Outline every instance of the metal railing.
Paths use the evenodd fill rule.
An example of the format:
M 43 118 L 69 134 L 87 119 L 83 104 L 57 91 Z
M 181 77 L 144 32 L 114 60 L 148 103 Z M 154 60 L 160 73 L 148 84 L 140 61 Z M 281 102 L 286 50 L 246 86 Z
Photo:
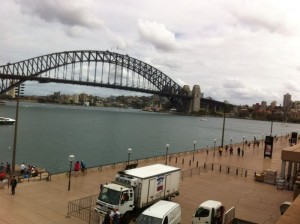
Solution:
M 90 224 L 97 224 L 101 223 L 104 219 L 103 215 L 102 215 L 95 211 L 95 208 L 98 195 L 93 195 L 91 196 L 71 201 L 68 204 L 68 210 L 67 217 L 73 216 L 84 221 L 85 221 Z
M 199 166 L 185 170 L 182 171 L 181 176 L 182 180 L 186 177 L 191 177 L 195 175 L 200 175 L 200 173 L 204 173 L 208 171 L 212 171 L 219 172 L 232 175 L 244 177 L 248 177 L 249 176 L 254 178 L 257 172 L 256 170 L 249 169 L 240 167 L 225 165 L 227 164 L 209 163 L 204 163 L 204 165 L 203 166 Z

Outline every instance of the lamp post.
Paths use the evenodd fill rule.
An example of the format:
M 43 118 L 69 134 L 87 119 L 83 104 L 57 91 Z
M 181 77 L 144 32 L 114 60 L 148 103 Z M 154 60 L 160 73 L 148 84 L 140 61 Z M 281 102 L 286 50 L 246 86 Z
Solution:
M 128 152 L 127 150 L 128 154 L 128 160 L 127 165 L 129 165 L 130 157 L 132 150 L 131 148 L 128 148 Z
M 230 147 L 232 147 L 232 137 L 230 137 Z
M 195 150 L 195 146 L 197 142 L 198 141 L 193 141 L 194 146 L 193 155 L 193 161 L 194 163 L 194 158 Z
M 271 120 L 272 118 L 271 122 L 270 135 L 271 136 L 272 136 L 273 128 L 274 112 L 275 111 L 272 111 L 272 115 Z
M 167 165 L 167 160 L 168 152 L 169 144 L 166 144 L 166 152 L 165 161 L 165 165 Z
M 213 156 L 215 156 L 215 149 L 216 143 L 216 139 L 214 139 L 214 151 Z
M 72 164 L 75 159 L 75 156 L 73 155 L 69 155 L 68 159 L 70 163 L 69 174 L 69 180 L 68 187 L 68 191 L 70 191 L 71 181 L 71 176 Z
M 243 136 L 243 149 L 244 151 L 244 145 L 245 141 L 244 140 L 245 140 L 245 136 Z
M 223 122 L 222 133 L 221 148 L 223 148 L 224 138 L 225 124 L 225 112 L 227 111 L 225 111 L 227 103 L 225 103 L 223 109 Z
M 13 149 L 12 158 L 12 163 L 11 176 L 13 176 L 15 172 L 15 168 L 16 154 L 17 136 L 18 129 L 19 113 L 19 103 L 20 95 L 22 95 L 24 91 L 24 84 L 19 84 L 17 88 L 16 89 L 17 96 L 16 97 L 17 104 L 16 105 L 16 117 L 14 133 Z

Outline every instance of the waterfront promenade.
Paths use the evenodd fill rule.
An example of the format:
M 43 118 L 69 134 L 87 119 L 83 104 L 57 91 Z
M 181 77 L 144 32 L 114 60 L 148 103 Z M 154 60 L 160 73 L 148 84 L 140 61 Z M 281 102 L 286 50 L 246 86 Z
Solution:
M 236 206 L 236 217 L 257 223 L 262 223 L 267 224 L 276 223 L 280 216 L 279 207 L 284 201 L 292 201 L 293 195 L 293 191 L 279 190 L 273 185 L 254 181 L 253 174 L 254 170 L 258 172 L 264 169 L 270 169 L 277 170 L 280 174 L 281 162 L 280 158 L 282 149 L 288 147 L 288 139 L 279 137 L 274 146 L 273 155 L 272 159 L 268 158 L 263 159 L 263 149 L 262 144 L 256 148 L 245 146 L 245 157 L 237 156 L 236 146 L 234 146 L 234 154 L 230 155 L 224 151 L 221 157 L 216 149 L 214 157 L 212 148 L 207 155 L 205 151 L 194 154 L 194 163 L 192 159 L 193 152 L 173 155 L 169 163 L 170 165 L 181 167 L 184 172 L 183 179 L 180 186 L 180 195 L 171 200 L 180 203 L 182 209 L 182 224 L 186 224 L 191 223 L 191 218 L 194 211 L 199 204 L 204 201 L 210 199 L 221 201 L 227 209 L 232 206 Z M 74 200 L 94 195 L 99 193 L 99 188 L 101 183 L 110 182 L 114 177 L 117 171 L 122 170 L 125 164 L 122 163 L 115 166 L 106 166 L 101 169 L 97 168 L 89 169 L 86 176 L 72 176 L 71 186 L 71 190 L 68 192 L 68 177 L 66 173 L 52 175 L 51 181 L 45 181 L 25 182 L 18 184 L 16 191 L 16 195 L 11 195 L 10 189 L 0 189 L 1 206 L 0 209 L 0 223 L 6 224 L 61 223 L 87 223 L 74 217 L 67 218 L 68 202 Z M 240 167 L 248 170 L 246 178 L 243 172 L 237 176 L 234 174 L 227 174 L 218 170 L 220 166 L 216 164 L 223 164 L 223 166 Z M 191 168 L 196 167 L 198 161 L 199 166 L 203 166 L 204 163 L 208 164 L 215 163 L 214 171 L 201 169 L 199 173 L 195 173 L 191 176 L 189 175 Z M 166 163 L 163 156 L 156 159 L 143 160 L 139 161 L 139 167 L 155 163 Z M 99 154 L 99 160 L 101 160 L 101 154 Z M 191 159 L 191 166 L 189 162 Z

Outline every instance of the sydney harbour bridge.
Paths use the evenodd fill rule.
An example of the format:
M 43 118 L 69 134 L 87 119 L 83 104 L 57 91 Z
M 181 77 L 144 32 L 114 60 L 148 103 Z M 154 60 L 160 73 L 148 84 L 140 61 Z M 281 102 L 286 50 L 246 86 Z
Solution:
M 173 107 L 180 111 L 188 113 L 197 112 L 200 110 L 200 101 L 205 101 L 205 103 L 213 104 L 220 106 L 221 102 L 211 101 L 200 97 L 200 87 L 196 84 L 191 91 L 188 85 L 182 87 L 164 73 L 152 66 L 144 62 L 130 56 L 108 51 L 80 50 L 82 51 L 66 51 L 44 55 L 21 61 L 0 66 L 0 94 L 3 94 L 27 81 L 36 81 L 40 83 L 59 83 L 100 87 L 132 91 L 162 96 L 168 98 Z

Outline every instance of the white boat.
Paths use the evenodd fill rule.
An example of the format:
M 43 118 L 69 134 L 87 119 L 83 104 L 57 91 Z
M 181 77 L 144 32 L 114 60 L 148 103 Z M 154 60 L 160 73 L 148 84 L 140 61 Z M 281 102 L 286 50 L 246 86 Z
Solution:
M 10 118 L 0 117 L 0 125 L 10 125 L 15 123 L 15 120 Z
M 207 121 L 207 119 L 203 118 L 199 119 L 202 121 Z

